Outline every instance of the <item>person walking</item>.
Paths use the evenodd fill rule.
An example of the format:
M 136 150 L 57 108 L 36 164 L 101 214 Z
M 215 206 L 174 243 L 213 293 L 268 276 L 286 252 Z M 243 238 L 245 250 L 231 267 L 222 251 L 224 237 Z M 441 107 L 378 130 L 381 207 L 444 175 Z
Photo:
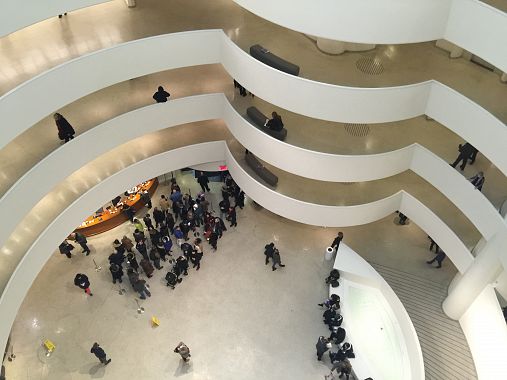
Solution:
M 74 138 L 75 132 L 73 128 L 69 122 L 60 114 L 56 112 L 53 116 L 58 130 L 58 135 L 59 139 L 65 142 L 65 143 L 69 141 Z
M 273 241 L 265 246 L 264 254 L 265 256 L 265 265 L 268 265 L 269 261 L 269 259 L 272 259 L 274 250 L 275 250 L 275 247 Z
M 316 344 L 317 358 L 320 362 L 322 359 L 323 354 L 331 348 L 331 344 L 328 339 L 323 336 L 319 336 L 318 340 Z
M 116 284 L 117 279 L 120 283 L 122 283 L 122 277 L 124 273 L 123 272 L 122 266 L 114 262 L 111 262 L 110 265 L 109 269 L 111 273 L 113 282 L 113 284 Z
M 464 170 L 469 159 L 473 159 L 472 160 L 473 163 L 477 154 L 478 150 L 469 143 L 468 142 L 466 143 L 458 146 L 459 154 L 455 161 L 454 162 L 450 164 L 455 169 L 459 162 L 463 162 L 460 166 L 461 171 L 463 171 Z
M 344 236 L 342 232 L 340 231 L 335 238 L 332 243 L 331 246 L 335 251 L 336 252 L 337 252 L 340 244 L 343 239 Z
M 183 254 L 176 259 L 176 264 L 174 265 L 178 268 L 178 272 L 180 273 L 183 273 L 185 276 L 188 275 L 188 266 L 189 268 L 188 261 L 188 260 Z
M 237 216 L 235 208 L 235 207 L 230 206 L 228 212 L 228 218 L 231 224 L 230 223 L 230 227 L 236 227 L 237 225 Z
M 90 289 L 90 282 L 88 278 L 85 274 L 77 273 L 74 279 L 74 284 L 79 287 L 79 288 L 84 290 L 84 292 L 90 296 L 93 296 Z
M 141 279 L 136 279 L 138 280 L 134 283 L 134 287 L 135 291 L 139 293 L 140 299 L 146 299 L 146 296 L 151 297 L 151 292 L 149 291 L 145 280 Z
M 189 347 L 185 344 L 182 342 L 180 342 L 176 347 L 174 350 L 174 352 L 180 354 L 182 361 L 183 359 L 186 363 L 187 362 L 189 361 L 191 356 Z
M 72 255 L 71 252 L 74 248 L 75 247 L 71 244 L 65 239 L 59 246 L 59 250 L 61 254 L 65 254 L 67 257 L 67 258 L 71 259 Z
M 210 192 L 209 184 L 208 186 L 209 180 L 208 178 L 202 171 L 198 173 L 197 180 L 201 187 L 203 193 L 206 192 Z
M 281 263 L 281 258 L 279 252 L 280 251 L 276 248 L 274 248 L 272 258 L 273 262 L 272 267 L 272 271 L 274 271 L 277 269 L 276 266 L 277 265 L 280 267 L 285 267 L 285 265 Z
M 480 170 L 477 174 L 470 178 L 469 179 L 469 180 L 471 183 L 477 190 L 481 191 L 485 181 L 484 173 L 481 171 Z
M 90 254 L 90 250 L 88 246 L 87 245 L 87 241 L 86 236 L 78 232 L 75 232 L 73 235 L 75 241 L 81 246 L 83 250 L 82 252 L 86 254 L 84 255 L 87 256 Z
M 111 359 L 107 359 L 107 356 L 105 352 L 100 346 L 99 344 L 95 342 L 92 347 L 90 351 L 92 353 L 99 359 L 102 364 L 107 365 L 111 362 Z
M 441 250 L 439 250 L 433 259 L 429 261 L 427 261 L 427 264 L 431 264 L 436 261 L 437 261 L 438 266 L 437 264 L 436 268 L 441 268 L 442 266 L 442 261 L 446 258 L 446 254 Z
M 167 102 L 167 101 L 170 96 L 170 95 L 167 91 L 166 92 L 162 86 L 159 86 L 157 91 L 154 93 L 153 98 L 157 103 L 162 103 Z

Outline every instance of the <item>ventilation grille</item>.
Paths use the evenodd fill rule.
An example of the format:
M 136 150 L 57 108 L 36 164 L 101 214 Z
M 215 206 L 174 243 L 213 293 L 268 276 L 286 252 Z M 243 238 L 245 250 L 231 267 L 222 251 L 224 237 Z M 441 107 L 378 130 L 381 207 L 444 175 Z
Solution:
M 379 58 L 363 57 L 356 61 L 356 67 L 362 72 L 371 75 L 379 75 L 383 73 L 384 71 L 384 67 L 381 60 Z
M 349 123 L 344 125 L 344 127 L 347 133 L 353 136 L 358 137 L 363 137 L 367 136 L 370 132 L 370 127 L 366 124 L 361 124 Z

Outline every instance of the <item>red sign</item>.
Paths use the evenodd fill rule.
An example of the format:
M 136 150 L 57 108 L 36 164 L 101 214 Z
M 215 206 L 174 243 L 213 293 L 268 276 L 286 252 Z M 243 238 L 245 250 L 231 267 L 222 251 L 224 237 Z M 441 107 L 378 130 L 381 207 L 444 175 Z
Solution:
M 228 170 L 228 169 L 227 165 L 220 165 L 219 168 L 220 171 L 224 171 Z

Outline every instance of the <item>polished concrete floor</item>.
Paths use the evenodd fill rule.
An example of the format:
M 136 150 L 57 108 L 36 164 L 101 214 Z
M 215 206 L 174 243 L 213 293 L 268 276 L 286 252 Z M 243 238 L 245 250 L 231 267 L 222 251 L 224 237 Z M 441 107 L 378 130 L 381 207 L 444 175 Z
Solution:
M 314 346 L 316 338 L 327 331 L 320 319 L 322 311 L 315 305 L 328 294 L 323 279 L 330 268 L 330 263 L 325 261 L 323 252 L 338 230 L 307 226 L 284 219 L 252 205 L 248 199 L 246 207 L 238 213 L 238 227 L 229 229 L 219 242 L 218 251 L 214 253 L 206 242 L 201 271 L 193 270 L 175 290 L 165 287 L 162 279 L 166 272 L 167 266 L 149 280 L 153 296 L 141 304 L 147 310 L 141 316 L 136 310 L 135 295 L 126 280 L 122 285 L 128 292 L 124 295 L 118 295 L 119 286 L 112 284 L 107 262 L 113 240 L 133 231 L 132 225 L 127 223 L 111 231 L 88 239 L 92 252 L 88 257 L 81 255 L 78 246 L 71 260 L 55 252 L 35 281 L 20 310 L 13 329 L 12 338 L 16 360 L 7 364 L 8 376 L 15 379 L 84 379 L 93 378 L 118 379 L 127 377 L 149 379 L 173 378 L 202 379 L 320 379 L 328 370 L 329 362 L 320 363 L 315 360 Z M 442 269 L 434 269 L 424 262 L 434 255 L 428 251 L 428 238 L 416 225 L 397 226 L 394 215 L 369 225 L 344 229 L 345 242 L 369 261 L 429 279 L 436 284 L 447 285 L 457 270 L 446 260 Z M 263 245 L 270 241 L 276 242 L 286 267 L 274 272 L 263 263 Z M 98 341 L 112 358 L 112 363 L 105 368 L 88 352 L 93 341 Z M 94 297 L 89 297 L 73 285 L 73 276 L 80 271 L 90 277 Z M 182 339 L 192 350 L 192 363 L 184 367 L 172 349 Z M 199 187 L 192 175 L 175 173 L 183 189 L 196 193 Z M 50 358 L 45 357 L 40 346 L 43 338 L 50 338 L 58 347 Z M 216 209 L 219 184 L 212 183 L 211 201 Z M 161 319 L 160 327 L 152 328 L 149 321 L 153 315 Z M 167 191 L 167 187 L 161 184 L 154 198 Z M 95 272 L 92 258 L 104 269 Z

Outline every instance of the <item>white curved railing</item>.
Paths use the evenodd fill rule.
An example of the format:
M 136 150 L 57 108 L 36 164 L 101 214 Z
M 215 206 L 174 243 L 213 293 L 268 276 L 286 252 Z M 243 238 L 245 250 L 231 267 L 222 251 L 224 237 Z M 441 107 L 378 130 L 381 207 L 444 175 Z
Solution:
M 323 206 L 300 201 L 283 195 L 266 187 L 248 175 L 233 157 L 224 141 L 217 141 L 188 146 L 156 155 L 135 163 L 119 171 L 88 190 L 56 217 L 32 244 L 19 262 L 6 285 L 0 298 L 0 312 L 2 319 L 0 326 L 0 347 L 4 347 L 18 309 L 33 281 L 56 247 L 69 234 L 69 226 L 76 226 L 97 208 L 97 204 L 103 204 L 125 189 L 135 184 L 173 170 L 212 161 L 225 161 L 232 175 L 238 184 L 251 198 L 271 211 L 299 222 L 321 226 L 348 226 L 369 223 L 385 217 L 396 210 L 402 211 L 436 240 L 462 274 L 472 264 L 473 258 L 465 245 L 434 213 L 413 197 L 402 191 L 382 200 L 362 205 L 350 206 Z
M 0 37 L 7 35 L 25 27 L 52 17 L 56 17 L 57 15 L 102 3 L 108 2 L 112 0 L 53 0 L 49 1 L 31 0 L 2 0 L 0 3 Z
M 363 369 L 356 359 L 351 360 L 356 377 L 363 379 L 370 377 L 377 379 L 392 380 L 423 380 L 425 375 L 423 357 L 417 334 L 409 315 L 397 295 L 380 274 L 364 259 L 349 247 L 341 242 L 333 266 L 341 272 L 340 287 L 336 288 L 329 287 L 330 294 L 336 293 L 341 296 L 341 313 L 344 317 L 343 324 L 347 332 L 347 340 L 354 343 L 355 351 L 359 353 L 358 357 L 366 362 Z M 363 293 L 368 298 L 359 302 L 350 302 L 351 291 Z M 352 313 L 359 310 L 359 315 Z
M 507 155 L 503 154 L 502 142 L 507 140 L 507 129 L 504 124 L 484 109 L 457 92 L 436 81 L 430 81 L 408 86 L 384 88 L 354 88 L 327 84 L 289 75 L 265 65 L 253 58 L 238 47 L 220 30 L 205 30 L 157 36 L 125 43 L 74 59 L 35 77 L 14 89 L 0 98 L 0 113 L 3 117 L 2 132 L 0 136 L 0 149 L 44 117 L 65 105 L 97 90 L 125 80 L 164 70 L 188 66 L 217 63 L 222 63 L 225 69 L 241 83 L 266 101 L 294 112 L 323 120 L 366 123 L 378 123 L 405 119 L 427 114 L 470 142 L 494 163 L 503 173 L 507 175 Z M 54 84 L 63 81 L 66 85 L 53 92 Z M 30 112 L 26 112 L 26 103 L 30 103 Z M 314 102 L 307 99 L 319 99 Z
M 283 170 L 300 176 L 322 181 L 343 182 L 368 181 L 391 176 L 407 170 L 412 170 L 433 185 L 453 202 L 473 223 L 486 240 L 507 225 L 490 202 L 463 177 L 440 158 L 419 144 L 413 144 L 395 151 L 380 154 L 351 156 L 330 154 L 305 149 L 276 140 L 253 126 L 235 110 L 224 95 L 220 93 L 181 98 L 162 104 L 157 104 L 138 109 L 114 118 L 78 136 L 73 140 L 54 151 L 23 175 L 0 199 L 0 215 L 10 215 L 0 230 L 0 248 L 27 213 L 55 186 L 84 165 L 119 145 L 146 134 L 182 124 L 213 119 L 223 119 L 229 130 L 240 143 L 265 161 Z
M 360 1 L 338 0 L 320 0 L 316 2 L 309 0 L 279 0 L 275 2 L 268 0 L 233 0 L 239 5 L 260 17 L 287 28 L 307 34 L 333 40 L 370 44 L 397 44 L 412 43 L 445 39 L 483 58 L 503 71 L 507 71 L 507 48 L 497 37 L 507 35 L 507 14 L 478 0 L 366 0 Z

